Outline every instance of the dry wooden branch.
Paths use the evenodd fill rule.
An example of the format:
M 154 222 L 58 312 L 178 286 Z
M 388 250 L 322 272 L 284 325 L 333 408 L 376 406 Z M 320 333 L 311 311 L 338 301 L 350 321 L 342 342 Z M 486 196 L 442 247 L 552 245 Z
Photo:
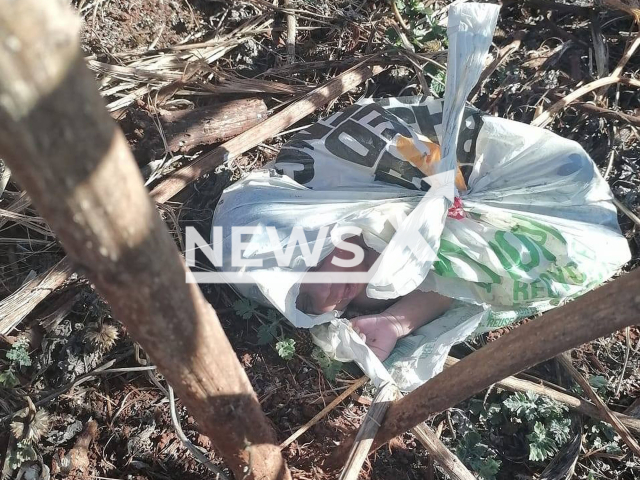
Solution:
M 225 141 L 238 135 L 267 119 L 267 107 L 262 99 L 252 98 L 232 101 L 191 110 L 169 111 L 164 111 L 160 116 L 161 125 L 166 144 L 155 134 L 149 140 L 145 137 L 136 148 L 152 158 L 156 158 L 164 153 L 165 149 L 174 152 L 188 152 L 197 147 Z M 153 127 L 149 118 L 150 127 L 149 131 L 153 131 Z M 156 155 L 149 153 L 155 151 Z
M 198 286 L 184 281 L 189 272 L 144 186 L 140 173 L 123 135 L 106 112 L 92 75 L 86 67 L 79 46 L 78 21 L 64 2 L 52 2 L 0 0 L 0 62 L 4 71 L 0 79 L 0 154 L 31 197 L 36 207 L 60 238 L 72 262 L 80 266 L 111 307 L 114 314 L 145 349 L 211 439 L 236 478 L 282 480 L 291 478 L 276 442 L 275 434 L 263 413 L 249 381 L 223 331 L 214 310 L 204 298 Z
M 629 78 L 610 76 L 609 77 L 601 78 L 582 86 L 569 94 L 561 100 L 555 103 L 546 111 L 537 116 L 530 124 L 534 126 L 543 127 L 550 123 L 554 115 L 571 103 L 587 93 L 604 86 L 616 83 L 622 83 L 640 88 L 640 80 Z
M 0 334 L 5 335 L 11 332 L 33 309 L 38 304 L 54 290 L 62 286 L 72 273 L 73 269 L 70 261 L 64 258 L 50 269 L 28 281 L 13 293 L 0 302 Z
M 572 409 L 590 417 L 604 421 L 608 421 L 602 413 L 595 405 L 587 401 L 577 397 L 531 381 L 525 380 L 511 376 L 495 383 L 495 386 L 509 391 L 526 393 L 529 392 L 544 396 L 561 403 Z M 633 431 L 636 435 L 640 436 L 640 419 L 620 413 L 613 413 L 629 430 Z M 447 357 L 446 366 L 452 366 L 460 361 L 452 357 Z
M 361 425 L 343 470 L 340 476 L 340 480 L 357 480 L 360 472 L 369 452 L 372 443 L 391 401 L 399 396 L 400 393 L 395 385 L 391 382 L 387 382 L 382 385 L 378 391 Z
M 291 64 L 295 63 L 296 27 L 296 15 L 292 12 L 286 13 L 287 23 L 287 36 L 286 40 L 287 52 L 287 63 Z M 285 8 L 292 9 L 292 0 L 284 0 L 284 4 Z
M 572 103 L 572 107 L 585 112 L 598 115 L 615 120 L 619 120 L 623 122 L 627 122 L 640 128 L 640 116 L 633 115 L 622 112 L 601 107 L 599 107 L 591 103 L 582 102 Z
M 157 185 L 151 193 L 154 199 L 159 203 L 163 203 L 175 195 L 187 185 L 202 175 L 211 171 L 224 162 L 235 158 L 315 111 L 316 109 L 340 96 L 372 76 L 382 71 L 382 67 L 370 67 L 360 64 L 344 72 L 311 92 L 270 118 L 222 145 L 211 152 L 200 157 L 192 163 L 178 170 Z M 35 308 L 46 296 L 32 296 L 26 298 L 22 307 L 25 316 Z M 51 269 L 37 276 L 43 279 L 51 274 Z
M 351 395 L 356 390 L 365 384 L 369 379 L 365 376 L 364 376 L 357 380 L 347 389 L 304 425 L 301 427 L 283 442 L 280 445 L 280 449 L 284 449 L 308 430 L 324 417 L 345 399 Z
M 640 456 L 640 445 L 621 421 L 617 418 L 600 398 L 589 383 L 577 369 L 573 365 L 569 356 L 565 353 L 558 356 L 558 360 L 565 368 L 600 411 L 606 419 L 612 426 L 635 455 Z
M 437 463 L 442 467 L 452 480 L 475 480 L 475 477 L 453 453 L 443 444 L 434 431 L 429 428 L 426 424 L 423 423 L 413 427 L 412 432 Z
M 89 470 L 90 466 L 89 451 L 90 444 L 98 438 L 98 423 L 94 420 L 89 420 L 86 424 L 83 430 L 77 438 L 73 447 L 65 454 L 63 450 L 56 453 L 52 460 L 52 467 L 51 471 L 53 475 L 63 475 L 67 478 L 75 478 L 77 474 L 81 475 Z
M 422 422 L 431 415 L 453 406 L 509 376 L 538 364 L 565 351 L 634 324 L 637 320 L 637 312 L 640 308 L 640 270 L 635 270 L 567 304 L 545 313 L 540 318 L 521 326 L 473 353 L 390 406 L 389 411 L 374 443 L 374 449 Z M 355 436 L 353 434 L 329 460 L 329 465 L 342 465 Z
M 162 203 L 170 199 L 198 177 L 213 170 L 224 162 L 235 159 L 240 155 L 312 113 L 317 109 L 355 87 L 367 79 L 381 71 L 380 67 L 372 67 L 362 64 L 349 69 L 301 98 L 268 119 L 197 159 L 193 162 L 174 172 L 162 181 L 152 190 L 151 195 L 155 201 Z

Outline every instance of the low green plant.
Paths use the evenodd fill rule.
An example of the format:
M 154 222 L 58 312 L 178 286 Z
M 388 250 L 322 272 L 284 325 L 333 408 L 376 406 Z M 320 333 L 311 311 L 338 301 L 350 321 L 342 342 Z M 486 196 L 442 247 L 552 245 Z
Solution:
M 501 467 L 501 461 L 497 459 L 497 454 L 493 449 L 483 442 L 480 434 L 474 430 L 470 430 L 465 433 L 458 444 L 456 450 L 456 454 L 466 466 L 477 473 L 479 477 L 485 480 L 494 480 Z
M 257 312 L 256 313 L 263 321 L 262 325 L 258 328 L 257 334 L 258 338 L 258 345 L 266 345 L 276 341 L 275 347 L 279 356 L 285 360 L 291 360 L 296 352 L 296 343 L 295 339 L 286 337 L 281 323 L 284 317 L 274 310 L 268 310 L 267 314 L 263 315 Z
M 7 388 L 12 388 L 19 384 L 16 374 L 17 370 L 22 367 L 28 367 L 32 365 L 32 360 L 29 354 L 28 347 L 28 340 L 25 338 L 19 338 L 12 346 L 10 350 L 6 354 L 6 358 L 9 362 L 9 367 L 0 373 L 0 386 Z
M 343 366 L 343 363 L 332 359 L 327 356 L 321 348 L 315 347 L 311 354 L 312 358 L 316 361 L 322 370 L 325 377 L 333 382 L 335 380 L 336 376 L 341 370 Z
M 285 360 L 289 360 L 292 359 L 295 353 L 295 340 L 290 338 L 286 338 L 277 342 L 275 347 L 277 352 L 279 356 Z
M 588 449 L 593 450 L 604 450 L 607 454 L 616 455 L 623 454 L 619 443 L 621 439 L 617 434 L 611 425 L 600 421 L 590 421 L 586 427 L 585 444 Z
M 588 381 L 591 386 L 597 391 L 604 390 L 607 388 L 609 382 L 608 381 L 606 377 L 599 375 L 595 376 L 591 376 Z
M 265 322 L 259 327 L 257 332 L 258 338 L 258 345 L 266 345 L 278 339 L 279 336 L 283 336 L 282 328 L 280 324 L 283 318 L 283 317 L 274 310 L 269 310 L 264 318 Z
M 426 6 L 426 2 L 419 0 L 395 0 L 395 4 L 403 19 L 409 28 L 409 33 L 408 38 L 412 43 L 416 47 L 425 49 L 429 51 L 438 51 L 447 47 L 447 40 L 446 27 L 440 25 L 435 17 L 432 9 Z M 390 28 L 386 33 L 388 40 L 393 44 L 397 46 L 402 46 L 402 42 L 394 28 Z
M 6 388 L 12 388 L 18 385 L 19 382 L 16 376 L 11 367 L 10 367 L 4 371 L 0 372 L 0 386 Z
M 32 361 L 29 354 L 28 349 L 28 340 L 25 338 L 20 338 L 13 344 L 10 350 L 6 353 L 6 358 L 12 362 L 12 364 L 16 365 L 20 367 L 27 367 L 32 365 Z
M 503 402 L 506 411 L 518 420 L 526 422 L 526 426 L 529 431 L 527 438 L 529 442 L 529 460 L 534 461 L 543 461 L 552 456 L 564 445 L 570 440 L 571 419 L 566 418 L 567 406 L 543 396 L 537 395 L 531 392 L 523 393 L 518 392 L 511 395 Z
M 243 319 L 247 320 L 258 313 L 258 304 L 247 298 L 241 298 L 233 303 L 233 308 L 236 314 Z
M 36 451 L 34 446 L 30 443 L 25 441 L 21 441 L 16 444 L 16 448 L 13 450 L 9 460 L 11 468 L 15 470 L 19 468 L 23 463 L 31 461 L 35 461 L 38 459 L 38 455 Z
M 543 423 L 539 422 L 535 422 L 533 430 L 527 437 L 529 441 L 529 459 L 532 461 L 537 461 L 542 462 L 547 458 L 553 456 L 558 450 L 558 445 L 553 437 L 550 436 L 549 431 Z

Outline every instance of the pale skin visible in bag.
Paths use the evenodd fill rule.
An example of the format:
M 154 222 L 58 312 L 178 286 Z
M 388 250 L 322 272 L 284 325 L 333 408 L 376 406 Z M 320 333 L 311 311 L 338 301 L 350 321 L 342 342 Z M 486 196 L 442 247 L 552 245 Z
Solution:
M 361 309 L 380 310 L 380 313 L 356 317 L 351 320 L 351 325 L 381 361 L 387 358 L 398 340 L 443 314 L 451 305 L 452 299 L 433 292 L 415 291 L 398 299 L 388 300 L 379 300 L 368 298 L 366 294 L 366 284 L 346 283 L 305 283 L 303 278 L 296 304 L 297 308 L 309 314 L 320 314 L 335 310 L 343 311 L 350 305 Z M 351 237 L 344 241 L 358 245 L 365 251 L 364 260 L 354 267 L 341 267 L 332 262 L 335 257 L 348 261 L 354 257 L 350 250 L 338 246 L 314 268 L 309 271 L 316 272 L 367 272 L 376 260 L 379 254 L 366 246 L 361 237 Z

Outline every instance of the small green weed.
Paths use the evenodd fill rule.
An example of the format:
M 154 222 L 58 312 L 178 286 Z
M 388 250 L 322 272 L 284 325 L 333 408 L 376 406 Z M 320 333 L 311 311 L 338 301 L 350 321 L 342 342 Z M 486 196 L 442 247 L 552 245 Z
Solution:
M 316 361 L 322 370 L 326 378 L 331 381 L 335 380 L 336 376 L 341 370 L 343 366 L 343 363 L 332 359 L 327 356 L 321 348 L 315 347 L 311 354 L 312 358 Z
M 456 454 L 466 466 L 477 473 L 483 480 L 494 480 L 500 469 L 501 463 L 497 458 L 496 452 L 486 444 L 482 442 L 482 437 L 476 430 L 470 430 L 463 436 L 456 449 Z
M 530 392 L 525 393 L 514 393 L 503 402 L 506 412 L 515 415 L 516 420 L 525 421 L 527 427 L 530 432 L 527 436 L 529 443 L 529 460 L 534 461 L 542 461 L 554 455 L 570 439 L 571 419 L 565 418 L 568 407 L 562 404 Z
M 447 42 L 446 27 L 439 25 L 434 17 L 434 13 L 432 9 L 426 6 L 426 2 L 418 0 L 394 0 L 397 8 L 408 27 L 410 32 L 409 39 L 414 46 L 420 49 L 431 51 L 438 51 L 448 46 Z M 387 39 L 393 44 L 397 46 L 402 46 L 402 42 L 394 29 L 390 28 L 386 33 Z
M 286 338 L 288 339 L 281 340 L 277 342 L 275 347 L 277 352 L 279 356 L 285 360 L 289 360 L 292 359 L 295 353 L 295 340 L 290 338 Z
M 258 341 L 258 345 L 267 345 L 277 340 L 275 347 L 279 356 L 285 360 L 290 360 L 296 352 L 294 339 L 285 337 L 281 323 L 283 318 L 277 311 L 272 309 L 268 310 L 266 315 L 260 312 L 256 303 L 251 300 L 246 298 L 242 298 L 233 303 L 233 308 L 236 314 L 245 320 L 255 316 L 264 321 L 257 331 Z
M 254 315 L 258 313 L 258 305 L 250 299 L 246 298 L 241 298 L 233 303 L 233 308 L 236 314 L 240 317 L 246 320 L 250 318 Z
M 0 386 L 7 388 L 13 388 L 19 384 L 16 374 L 17 370 L 22 367 L 28 367 L 32 365 L 32 360 L 30 357 L 28 349 L 28 340 L 23 337 L 17 340 L 6 354 L 6 359 L 10 362 L 8 368 L 2 372 L 0 372 Z

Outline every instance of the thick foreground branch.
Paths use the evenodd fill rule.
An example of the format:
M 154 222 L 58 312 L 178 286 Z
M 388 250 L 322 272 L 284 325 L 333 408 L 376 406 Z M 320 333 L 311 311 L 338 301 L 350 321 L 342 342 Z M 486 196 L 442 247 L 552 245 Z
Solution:
M 422 386 L 391 405 L 372 448 L 378 447 L 395 437 L 411 429 L 432 415 L 455 405 L 496 383 L 508 377 L 558 355 L 563 352 L 636 323 L 640 304 L 640 270 L 635 270 L 563 306 L 545 313 L 539 318 L 515 329 L 448 368 Z M 329 466 L 334 467 L 343 464 L 355 436 L 351 435 L 329 461 Z
M 290 475 L 280 453 L 274 433 L 262 412 L 256 396 L 222 329 L 214 310 L 206 301 L 197 285 L 185 283 L 187 269 L 145 188 L 124 136 L 106 112 L 92 75 L 85 67 L 78 41 L 78 21 L 61 1 L 0 0 L 0 62 L 3 72 L 0 78 L 0 154 L 32 199 L 36 207 L 59 237 L 72 262 L 90 279 L 134 338 L 142 345 L 192 413 L 238 479 L 289 479 Z

